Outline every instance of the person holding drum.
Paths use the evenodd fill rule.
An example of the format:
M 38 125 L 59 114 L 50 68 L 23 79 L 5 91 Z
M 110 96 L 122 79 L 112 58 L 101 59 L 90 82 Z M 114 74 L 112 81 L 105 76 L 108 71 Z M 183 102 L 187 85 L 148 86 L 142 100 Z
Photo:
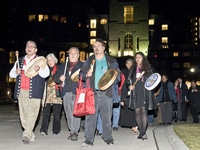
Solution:
M 39 113 L 41 101 L 43 94 L 45 83 L 45 78 L 49 76 L 50 72 L 48 67 L 46 63 L 46 59 L 41 56 L 39 57 L 36 55 L 37 51 L 37 46 L 35 42 L 33 41 L 27 41 L 25 50 L 27 54 L 23 57 L 18 58 L 18 56 L 17 55 L 17 60 L 10 72 L 9 74 L 11 78 L 16 78 L 16 82 L 15 86 L 14 97 L 16 99 L 18 99 L 19 111 L 21 124 L 24 130 L 23 133 L 22 137 L 22 141 L 25 143 L 29 143 L 35 140 L 35 135 L 33 132 L 34 127 Z
M 118 88 L 118 83 L 120 80 L 120 76 L 117 70 L 119 70 L 119 66 L 117 60 L 105 53 L 105 47 L 106 45 L 103 39 L 96 39 L 95 43 L 94 41 L 93 47 L 94 55 L 91 56 L 87 59 L 82 68 L 80 74 L 83 78 L 84 82 L 88 77 L 90 80 L 90 86 L 93 90 L 95 93 L 95 107 L 96 111 L 93 115 L 89 115 L 85 117 L 85 140 L 82 144 L 83 147 L 93 146 L 95 133 L 96 129 L 98 113 L 100 113 L 100 114 L 102 121 L 102 126 L 103 130 L 102 135 L 102 139 L 109 145 L 113 145 L 114 141 L 112 135 L 111 119 L 112 115 L 113 97 L 112 99 L 113 90 L 113 86 L 117 86 Z M 99 86 L 99 81 L 101 81 L 102 77 L 106 77 L 103 75 L 110 71 L 111 70 L 111 80 L 106 82 L 105 86 Z M 109 77 L 108 77 L 104 79 L 110 79 Z
M 147 90 L 144 85 L 145 85 L 145 82 L 149 76 L 153 73 L 153 68 L 146 58 L 142 52 L 137 52 L 135 55 L 135 57 L 132 70 L 130 74 L 130 79 L 128 83 L 129 90 L 131 91 L 130 96 L 131 105 L 132 107 L 130 108 L 135 110 L 136 120 L 139 130 L 139 134 L 138 139 L 147 139 L 146 131 L 148 122 L 147 121 L 147 110 L 151 110 L 155 109 L 154 101 L 155 99 L 153 90 Z
M 68 50 L 69 56 L 69 62 L 67 57 L 65 64 L 63 63 L 59 66 L 57 71 L 54 76 L 54 81 L 59 84 L 61 84 L 62 88 L 60 88 L 61 96 L 63 100 L 63 104 L 65 113 L 67 120 L 68 127 L 70 132 L 68 139 L 72 141 L 77 141 L 78 139 L 78 133 L 80 128 L 80 124 L 81 118 L 79 117 L 75 117 L 73 114 L 74 104 L 76 93 L 76 89 L 78 85 L 78 79 L 77 77 L 81 68 L 83 64 L 84 63 L 79 60 L 79 49 L 76 47 L 72 47 Z
M 53 124 L 52 133 L 55 135 L 59 133 L 61 129 L 61 120 L 62 104 L 62 100 L 60 96 L 60 91 L 59 93 L 60 88 L 59 84 L 57 84 L 53 81 L 53 77 L 57 70 L 58 66 L 57 62 L 59 61 L 53 53 L 51 53 L 46 56 L 47 61 L 51 74 L 46 81 L 46 84 L 42 101 L 43 112 L 42 125 L 41 123 L 40 135 L 48 135 L 48 129 L 49 121 L 51 113 L 51 108 L 53 108 Z

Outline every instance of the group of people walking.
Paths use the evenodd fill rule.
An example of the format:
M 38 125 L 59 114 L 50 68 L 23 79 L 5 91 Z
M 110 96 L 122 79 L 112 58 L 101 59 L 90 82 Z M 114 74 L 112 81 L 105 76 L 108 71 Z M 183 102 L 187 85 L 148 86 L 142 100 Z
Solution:
M 175 86 L 168 80 L 166 75 L 163 75 L 161 85 L 159 89 L 160 92 L 156 95 L 154 90 L 147 90 L 144 85 L 147 78 L 155 71 L 142 52 L 137 52 L 134 59 L 128 59 L 126 62 L 126 68 L 121 70 L 120 69 L 117 60 L 110 56 L 105 52 L 106 46 L 105 42 L 101 39 L 96 39 L 93 45 L 93 55 L 87 58 L 85 62 L 81 62 L 79 59 L 79 49 L 76 47 L 71 47 L 68 51 L 69 59 L 59 65 L 58 60 L 52 52 L 46 56 L 47 63 L 43 68 L 36 64 L 33 69 L 37 73 L 32 77 L 26 77 L 25 72 L 26 68 L 29 63 L 39 56 L 37 54 L 37 44 L 33 41 L 27 41 L 25 49 L 26 55 L 19 58 L 14 65 L 9 74 L 11 78 L 16 78 L 15 93 L 15 97 L 18 101 L 21 124 L 23 128 L 22 141 L 25 143 L 29 143 L 35 141 L 35 135 L 33 131 L 40 109 L 41 104 L 42 106 L 43 114 L 40 132 L 41 135 L 48 135 L 48 126 L 52 107 L 53 109 L 53 123 L 52 134 L 58 134 L 61 130 L 61 125 L 60 121 L 61 117 L 62 107 L 63 106 L 66 116 L 68 129 L 70 134 L 68 140 L 77 141 L 81 123 L 81 117 L 77 117 L 73 115 L 73 111 L 76 94 L 76 89 L 78 85 L 78 81 L 72 81 L 71 76 L 80 69 L 78 77 L 81 77 L 83 83 L 88 79 L 90 80 L 90 86 L 93 90 L 95 97 L 95 108 L 96 112 L 94 114 L 85 116 L 84 129 L 85 137 L 85 141 L 83 141 L 82 146 L 93 146 L 96 131 L 101 132 L 102 138 L 107 145 L 114 145 L 114 140 L 112 134 L 112 130 L 118 130 L 118 126 L 131 128 L 134 133 L 138 135 L 138 139 L 146 140 L 148 137 L 146 133 L 148 125 L 148 110 L 156 110 L 156 104 L 160 106 L 161 110 L 162 123 L 167 124 L 171 123 L 172 118 L 167 114 L 172 113 L 172 103 L 178 103 L 176 116 L 178 119 L 186 121 L 186 104 L 189 99 L 195 99 L 199 89 L 196 85 L 192 85 L 191 94 L 188 94 L 187 89 L 179 79 L 179 84 Z M 98 83 L 105 72 L 110 69 L 117 69 L 118 75 L 112 85 L 105 90 L 99 89 Z M 194 122 L 198 122 L 198 112 L 192 111 L 195 117 Z M 181 107 L 181 115 L 179 111 Z

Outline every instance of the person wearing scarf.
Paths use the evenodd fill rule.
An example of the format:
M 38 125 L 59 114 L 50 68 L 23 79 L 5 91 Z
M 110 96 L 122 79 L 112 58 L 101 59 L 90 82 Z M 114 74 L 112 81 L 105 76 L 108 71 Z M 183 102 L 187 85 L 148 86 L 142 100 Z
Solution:
M 53 108 L 53 121 L 52 134 L 56 135 L 57 134 L 60 132 L 61 128 L 61 117 L 62 105 L 62 101 L 60 95 L 59 88 L 60 90 L 60 85 L 55 83 L 53 80 L 53 77 L 57 70 L 58 66 L 57 64 L 58 60 L 53 53 L 51 53 L 46 56 L 47 61 L 48 65 L 50 69 L 51 74 L 49 78 L 46 80 L 46 84 L 45 88 L 42 102 L 43 110 L 43 115 L 41 127 L 40 131 L 40 135 L 48 135 L 48 129 L 49 121 L 51 113 L 51 108 Z

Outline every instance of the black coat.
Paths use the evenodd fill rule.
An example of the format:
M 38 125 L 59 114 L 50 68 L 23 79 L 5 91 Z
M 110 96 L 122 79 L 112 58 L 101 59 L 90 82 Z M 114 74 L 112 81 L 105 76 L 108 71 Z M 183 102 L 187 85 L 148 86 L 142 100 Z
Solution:
M 143 89 L 140 90 L 144 90 L 145 102 L 145 106 L 146 110 L 154 110 L 156 107 L 155 101 L 154 90 L 147 90 L 144 86 Z M 135 102 L 137 97 L 136 96 L 135 90 L 132 90 L 130 95 L 130 99 L 129 104 L 130 109 L 134 109 L 135 107 L 134 101 Z M 130 79 L 130 80 L 128 80 L 127 85 L 128 87 L 131 84 L 133 84 L 136 80 L 136 67 L 134 67 L 131 74 Z M 148 77 L 144 74 L 143 76 L 144 82 L 146 81 Z M 131 79 L 132 83 L 130 83 L 130 81 Z

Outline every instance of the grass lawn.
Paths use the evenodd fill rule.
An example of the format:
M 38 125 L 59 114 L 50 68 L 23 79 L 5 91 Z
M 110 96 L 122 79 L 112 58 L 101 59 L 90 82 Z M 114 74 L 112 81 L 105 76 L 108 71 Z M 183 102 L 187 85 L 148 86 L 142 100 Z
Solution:
M 174 126 L 174 130 L 175 132 L 182 141 L 188 146 L 190 150 L 200 150 L 200 124 L 179 124 Z

